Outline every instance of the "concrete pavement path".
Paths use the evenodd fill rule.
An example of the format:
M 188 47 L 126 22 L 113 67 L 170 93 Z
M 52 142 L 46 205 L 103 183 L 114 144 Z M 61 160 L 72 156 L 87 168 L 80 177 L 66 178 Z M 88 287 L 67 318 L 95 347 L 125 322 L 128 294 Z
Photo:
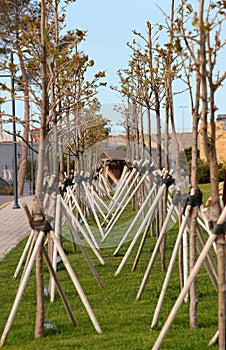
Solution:
M 32 205 L 32 201 L 33 195 L 28 197 L 23 197 L 19 198 L 18 202 L 20 206 L 20 209 L 13 209 L 14 202 L 7 203 L 4 206 L 0 207 L 0 260 L 2 260 L 24 237 L 30 233 L 31 229 L 27 218 L 24 210 L 21 205 L 26 202 L 28 206 L 31 210 Z

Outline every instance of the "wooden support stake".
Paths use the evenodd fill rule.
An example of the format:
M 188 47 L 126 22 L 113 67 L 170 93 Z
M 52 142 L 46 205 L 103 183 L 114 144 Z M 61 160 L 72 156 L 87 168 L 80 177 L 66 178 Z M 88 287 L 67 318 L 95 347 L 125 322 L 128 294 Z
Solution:
M 136 193 L 138 189 L 145 179 L 148 173 L 147 171 L 147 173 L 143 175 L 141 179 L 138 183 L 135 188 L 130 195 L 123 206 L 122 204 L 125 200 L 129 192 L 126 192 L 126 193 L 118 208 L 122 207 L 121 208 L 120 210 L 116 210 L 108 224 L 106 228 L 106 230 L 104 240 L 108 236 L 114 226 L 118 220 L 129 203 L 133 197 Z M 135 177 L 135 181 L 137 180 L 137 177 Z M 134 182 L 132 182 L 132 186 L 134 183 Z
M 115 274 L 116 277 L 120 272 L 129 256 L 137 240 L 145 227 L 146 224 L 149 219 L 153 217 L 155 210 L 160 199 L 166 187 L 166 186 L 164 183 L 159 190 L 152 204 L 147 213 L 133 239 L 129 247 L 120 264 Z M 131 225 L 130 228 L 132 228 Z
M 161 308 L 165 295 L 169 282 L 170 278 L 173 268 L 177 255 L 179 247 L 181 242 L 185 227 L 186 227 L 187 223 L 190 213 L 190 206 L 188 206 L 185 215 L 182 220 L 182 221 L 176 241 L 171 258 L 168 268 L 165 278 L 160 295 L 155 311 L 151 326 L 152 329 L 157 323 L 158 318 Z
M 32 230 L 27 241 L 24 249 L 20 259 L 16 268 L 15 272 L 13 276 L 14 279 L 16 279 L 20 270 L 26 255 L 29 249 L 29 248 L 31 245 L 32 240 L 34 236 L 34 231 Z
M 136 268 L 138 263 L 144 246 L 148 233 L 148 232 L 150 228 L 150 219 L 148 223 L 149 224 L 147 224 L 143 235 L 141 241 L 135 258 L 134 261 L 132 268 L 133 273 L 134 272 Z
M 115 250 L 113 254 L 114 255 L 116 255 L 119 251 L 121 247 L 124 243 L 129 234 L 132 230 L 133 229 L 135 224 L 141 215 L 143 211 L 151 197 L 156 187 L 156 184 L 154 184 L 149 193 L 145 199 L 142 205 L 139 209 L 132 222 L 130 226 L 127 230 L 122 239 Z
M 84 181 L 82 181 L 82 184 L 86 194 L 87 199 L 90 205 L 92 211 L 95 218 L 95 220 L 98 226 L 101 236 L 104 237 L 104 233 L 102 228 L 97 214 L 95 209 L 94 204 L 91 197 L 90 196 L 89 191 L 87 189 L 86 185 Z
M 57 197 L 56 206 L 56 213 L 55 224 L 55 228 L 54 232 L 57 238 L 60 239 L 62 232 L 62 226 L 61 228 L 62 222 L 61 203 L 61 196 L 60 193 Z M 53 302 L 55 297 L 55 280 L 53 277 L 53 273 L 50 278 L 50 301 Z M 55 273 L 57 270 L 57 249 L 55 243 L 53 247 L 52 267 Z
M 190 287 L 193 281 L 196 277 L 201 267 L 203 262 L 207 255 L 210 249 L 217 237 L 217 235 L 212 233 L 211 233 L 201 254 L 198 258 L 195 265 L 192 270 L 188 278 L 187 282 L 181 291 L 163 327 L 152 349 L 153 350 L 158 350 L 160 347 L 165 337 L 167 332 L 173 321 L 182 303 L 184 298 Z M 226 218 L 226 206 L 225 206 L 218 220 L 218 224 L 221 224 L 225 222 Z M 220 330 L 219 328 L 219 332 L 220 334 Z M 221 314 L 220 317 L 222 316 Z
M 97 332 L 101 334 L 103 332 L 102 331 L 91 308 L 89 303 L 84 292 L 69 262 L 59 241 L 55 236 L 53 232 L 51 231 L 50 233 L 54 242 L 56 245 L 59 253 L 67 270 L 76 289 L 79 295 L 94 326 Z
M 77 325 L 77 323 L 72 311 L 70 307 L 64 292 L 59 281 L 56 273 L 54 270 L 48 255 L 43 246 L 43 251 L 44 257 L 46 261 L 49 271 L 51 275 L 54 280 L 61 298 L 66 311 L 73 325 Z
M 65 216 L 67 215 L 70 219 L 70 221 L 76 225 L 85 239 L 87 243 L 93 251 L 96 256 L 101 264 L 104 265 L 105 263 L 99 252 L 95 247 L 93 243 L 89 237 L 86 233 L 81 225 L 77 219 L 69 209 L 63 199 L 61 199 L 62 206 L 62 210 L 64 211 Z M 79 240 L 79 237 L 76 238 Z M 80 243 L 81 245 L 81 242 Z
M 219 350 L 225 350 L 226 348 L 226 333 L 225 335 L 226 329 L 226 290 L 225 285 L 226 287 L 225 272 L 225 237 L 223 231 L 222 234 L 218 234 L 216 239 L 217 249 L 218 274 L 218 324 L 219 336 L 218 340 L 219 344 Z
M 44 232 L 40 231 L 38 236 L 33 250 L 26 270 L 22 279 L 20 285 L 18 289 L 14 303 L 10 313 L 6 324 L 2 335 L 0 343 L 1 348 L 4 344 L 11 327 L 13 322 L 16 315 L 17 310 L 23 294 L 30 274 L 36 257 L 37 252 L 40 247 L 42 243 L 43 238 L 45 234 Z
M 165 220 L 162 227 L 160 234 L 156 243 L 150 260 L 144 276 L 137 295 L 135 300 L 139 300 L 142 294 L 148 278 L 151 271 L 152 266 L 155 260 L 157 254 L 159 250 L 163 236 L 165 235 L 167 230 L 168 224 L 174 209 L 174 204 L 171 204 L 171 206 L 168 212 Z
M 71 189 L 72 188 L 68 188 L 68 190 L 73 201 L 76 207 L 87 230 L 91 239 L 92 239 L 93 243 L 98 250 L 99 250 L 99 246 L 95 238 L 87 221 L 75 196 Z
M 218 292 L 218 285 L 217 280 L 214 275 L 212 271 L 208 260 L 206 259 L 205 258 L 204 263 L 203 263 L 205 267 L 209 277 L 216 292 Z M 202 249 L 201 245 L 197 239 L 196 246 L 197 244 L 197 250 L 199 254 L 200 255 L 202 251 Z M 208 258 L 208 255 L 207 256 Z

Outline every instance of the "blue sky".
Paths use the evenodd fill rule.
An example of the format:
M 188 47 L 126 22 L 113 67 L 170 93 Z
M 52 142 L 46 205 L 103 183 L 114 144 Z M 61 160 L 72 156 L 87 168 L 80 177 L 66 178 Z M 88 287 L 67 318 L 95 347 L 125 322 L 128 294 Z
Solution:
M 117 92 L 110 89 L 109 85 L 118 85 L 118 81 L 117 70 L 127 68 L 131 52 L 126 43 L 131 42 L 135 37 L 132 32 L 134 29 L 146 36 L 146 24 L 149 20 L 153 25 L 163 19 L 161 11 L 157 6 L 156 0 L 117 0 L 113 1 L 97 0 L 93 1 L 89 0 L 78 0 L 69 6 L 67 12 L 67 29 L 73 29 L 77 28 L 87 30 L 87 34 L 85 42 L 80 45 L 80 49 L 84 50 L 95 63 L 94 68 L 89 72 L 93 74 L 102 70 L 106 71 L 106 75 L 107 87 L 99 90 L 98 97 L 103 106 L 102 111 L 103 115 L 112 121 L 112 128 L 113 132 L 123 130 L 120 126 L 121 115 L 113 110 L 114 105 L 121 102 L 121 97 Z M 184 123 L 184 128 L 191 129 L 191 119 Z M 181 105 L 189 105 L 186 97 L 181 97 Z M 169 13 L 169 2 L 164 3 L 164 11 Z M 180 115 L 182 110 L 179 110 Z
M 157 21 L 160 12 L 155 5 L 156 1 L 150 0 L 120 0 L 109 1 L 99 0 L 77 0 L 74 4 L 70 5 L 67 12 L 67 27 L 71 29 L 77 28 L 87 30 L 87 35 L 85 43 L 81 46 L 90 58 L 94 59 L 95 63 L 94 71 L 106 70 L 107 81 L 113 85 L 118 83 L 117 72 L 118 69 L 127 67 L 130 51 L 126 44 L 129 41 L 133 38 L 132 30 L 135 29 L 144 33 L 146 29 L 146 24 L 147 20 Z M 102 89 L 99 97 L 102 103 L 111 103 L 118 100 L 117 94 L 113 91 L 106 89 Z
M 146 33 L 146 22 L 149 21 L 153 24 L 163 22 L 164 18 L 161 11 L 157 6 L 157 3 L 168 15 L 170 11 L 170 1 L 142 0 L 78 0 L 67 7 L 67 29 L 78 29 L 87 30 L 87 34 L 85 42 L 80 47 L 84 52 L 88 54 L 90 59 L 94 59 L 95 63 L 94 68 L 89 71 L 93 74 L 99 71 L 105 70 L 107 85 L 117 85 L 118 81 L 117 70 L 122 69 L 127 67 L 131 52 L 126 43 L 131 42 L 134 37 L 132 30 L 135 29 L 145 35 Z M 192 120 L 190 110 L 190 102 L 188 96 L 184 94 L 182 95 L 177 95 L 175 99 L 175 114 L 176 126 L 179 131 L 186 130 L 191 130 Z M 101 88 L 98 97 L 103 106 L 104 116 L 113 120 L 113 126 L 116 130 L 122 116 L 113 111 L 113 106 L 121 101 L 120 95 L 108 88 Z M 219 109 L 217 113 L 221 114 L 226 113 L 225 83 L 217 97 L 217 105 Z M 20 103 L 17 102 L 16 110 L 20 109 Z M 225 69 L 225 61 L 223 58 L 222 68 Z M 195 5 L 199 2 L 196 0 L 191 0 Z M 11 108 L 10 101 L 4 108 L 8 106 Z M 164 119 L 164 109 L 162 112 L 162 119 Z M 226 36 L 225 23 L 224 30 Z M 182 109 L 181 106 L 187 106 Z
M 106 72 L 106 80 L 108 85 L 118 85 L 117 69 L 122 69 L 127 67 L 131 52 L 126 43 L 131 42 L 134 37 L 132 30 L 135 29 L 146 36 L 146 22 L 149 21 L 153 24 L 165 22 L 161 11 L 156 4 L 163 8 L 164 12 L 170 14 L 170 1 L 161 2 L 154 0 L 116 0 L 112 1 L 100 0 L 77 0 L 76 3 L 69 5 L 67 13 L 67 29 L 77 29 L 87 30 L 87 35 L 86 40 L 81 47 L 88 56 L 95 61 L 95 65 L 93 69 L 93 74 L 104 69 Z M 176 97 L 175 102 L 175 107 L 176 125 L 179 130 L 191 130 L 190 102 L 188 97 L 184 94 Z M 112 111 L 112 106 L 117 103 L 121 102 L 121 97 L 114 91 L 109 88 L 102 88 L 98 94 L 98 98 L 104 106 L 104 112 L 108 111 L 109 117 L 117 123 L 121 117 Z M 225 86 L 218 95 L 217 103 L 219 108 L 219 113 L 226 113 L 225 94 Z M 181 106 L 187 106 L 182 109 Z

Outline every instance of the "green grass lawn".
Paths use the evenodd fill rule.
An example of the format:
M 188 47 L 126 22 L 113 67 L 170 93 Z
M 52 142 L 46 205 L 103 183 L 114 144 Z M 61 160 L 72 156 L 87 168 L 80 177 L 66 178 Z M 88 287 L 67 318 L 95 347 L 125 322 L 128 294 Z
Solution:
M 198 186 L 202 192 L 203 194 L 203 203 L 205 206 L 205 204 L 207 200 L 211 195 L 210 186 L 209 182 L 208 184 L 199 184 Z
M 150 257 L 155 245 L 156 238 L 148 236 L 137 269 L 132 273 L 131 268 L 136 254 L 139 242 L 137 243 L 119 276 L 113 276 L 130 242 L 124 245 L 117 256 L 113 256 L 114 247 L 105 248 L 101 249 L 101 254 L 105 262 L 104 266 L 100 265 L 92 251 L 86 248 L 104 285 L 103 290 L 99 287 L 85 260 L 79 248 L 74 252 L 71 241 L 64 239 L 63 243 L 66 254 L 84 291 L 103 332 L 101 335 L 96 332 L 63 263 L 58 268 L 58 276 L 78 323 L 75 328 L 71 324 L 58 294 L 54 303 L 50 302 L 48 297 L 45 298 L 45 320 L 52 322 L 56 325 L 56 329 L 46 329 L 44 339 L 34 339 L 36 303 L 34 268 L 30 277 L 15 318 L 4 347 L 6 349 L 31 350 L 64 350 L 69 349 L 92 350 L 146 350 L 152 348 L 166 319 L 180 292 L 179 281 L 178 265 L 176 261 L 160 314 L 158 324 L 152 331 L 150 327 L 166 273 L 161 271 L 160 260 L 160 254 L 158 254 L 142 296 L 139 301 L 135 301 L 136 296 Z M 210 340 L 217 330 L 217 295 L 207 275 L 206 270 L 202 267 L 197 277 L 198 293 L 198 317 L 199 329 L 191 330 L 189 326 L 189 303 L 184 303 L 181 307 L 161 346 L 161 349 L 174 350 L 196 350 L 207 349 Z M 0 264 L 0 308 L 1 312 L 0 323 L 0 330 L 2 334 L 17 291 L 19 278 L 13 281 L 12 277 L 26 242 L 25 238 Z M 166 250 L 167 254 L 167 266 L 171 256 L 178 230 L 176 223 L 167 234 Z M 48 271 L 45 265 L 45 284 L 47 287 L 49 280 Z

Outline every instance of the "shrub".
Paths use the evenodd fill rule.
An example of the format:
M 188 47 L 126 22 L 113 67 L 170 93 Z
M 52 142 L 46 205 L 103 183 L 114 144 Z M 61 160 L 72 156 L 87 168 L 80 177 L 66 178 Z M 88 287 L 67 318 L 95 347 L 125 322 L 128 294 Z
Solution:
M 198 184 L 209 183 L 210 181 L 210 177 L 209 166 L 208 162 L 201 160 L 202 159 L 198 158 L 197 165 L 197 182 Z M 192 147 L 190 147 L 184 150 L 184 154 L 186 155 L 189 171 L 189 175 L 191 175 L 191 167 L 192 151 Z M 199 157 L 199 153 L 198 151 L 197 156 Z M 181 159 L 182 158 L 180 154 L 180 161 Z
M 210 181 L 210 174 L 209 163 L 199 158 L 198 157 L 197 166 L 197 182 L 198 184 L 202 184 L 209 183 Z M 224 175 L 226 171 L 226 162 L 221 161 L 221 162 L 218 163 L 218 178 L 219 182 L 222 182 L 224 179 Z M 189 176 L 191 173 L 191 167 L 192 147 L 190 147 L 186 149 L 185 148 L 184 152 L 186 156 L 188 164 L 189 170 Z M 180 154 L 180 161 L 182 161 L 182 157 Z M 199 152 L 198 155 L 199 157 Z
M 226 162 L 220 162 L 218 165 L 218 175 L 219 181 L 224 181 L 224 175 L 226 171 Z
M 209 183 L 210 181 L 210 174 L 209 163 L 205 161 L 201 160 L 203 159 L 198 159 L 197 164 L 197 183 L 200 184 Z

